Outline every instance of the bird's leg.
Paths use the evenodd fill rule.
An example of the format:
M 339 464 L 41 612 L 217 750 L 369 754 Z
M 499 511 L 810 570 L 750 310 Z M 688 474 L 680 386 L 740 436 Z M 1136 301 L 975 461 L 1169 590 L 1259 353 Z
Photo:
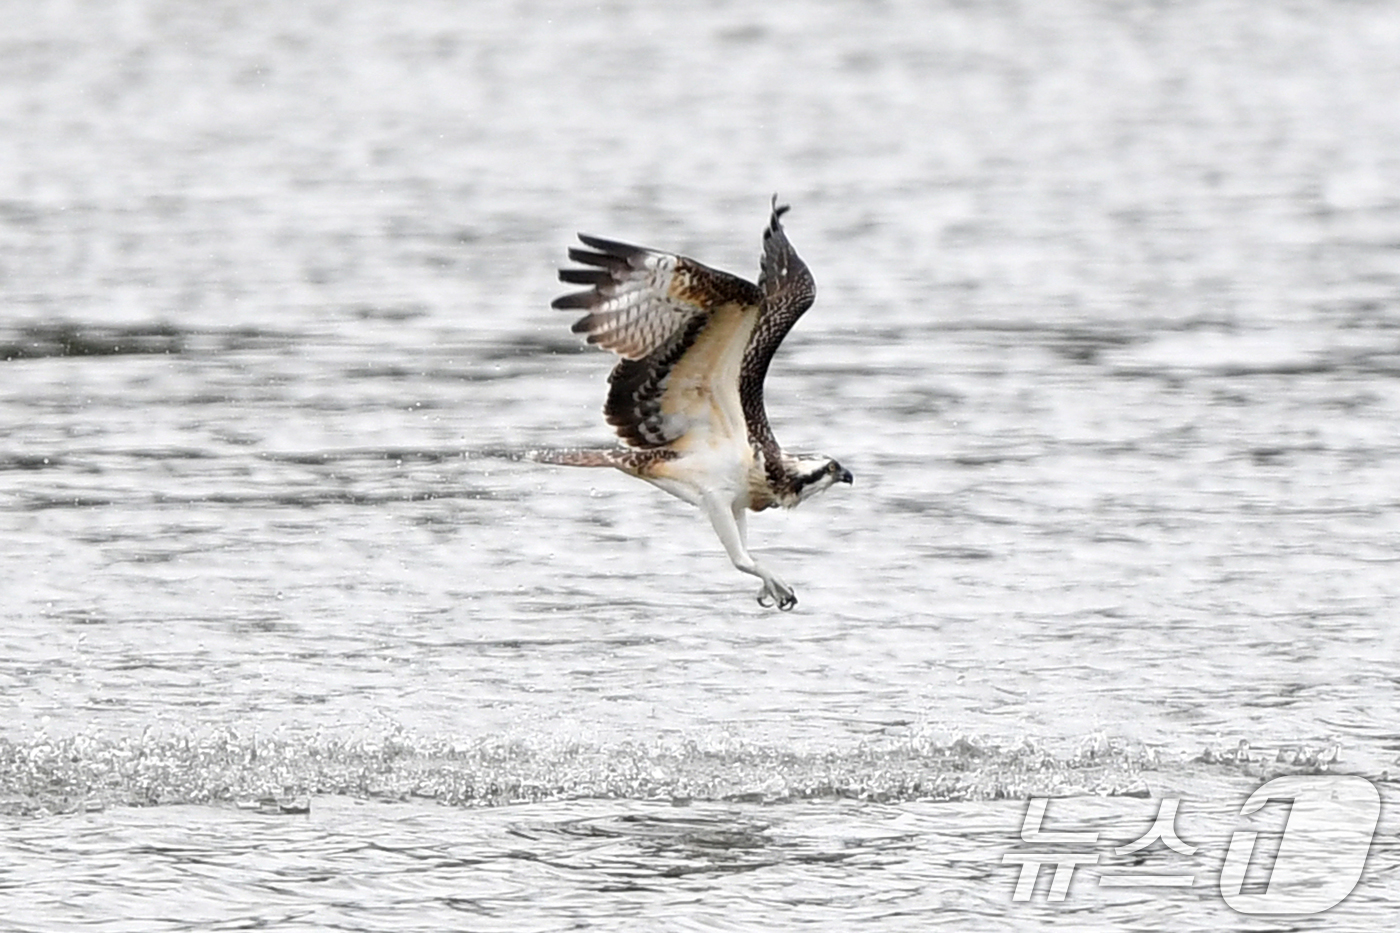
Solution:
M 762 607 L 767 608 L 776 605 L 785 612 L 796 605 L 796 597 L 790 588 L 770 571 L 763 577 L 765 586 L 759 592 L 757 600 Z M 748 547 L 747 534 L 747 508 L 737 503 L 731 509 L 738 532 L 741 543 L 746 552 Z M 760 570 L 764 570 L 755 558 L 749 557 Z
M 735 568 L 764 580 L 764 586 L 759 595 L 758 602 L 764 606 L 776 605 L 780 610 L 789 610 L 795 606 L 797 600 L 791 588 L 750 554 L 746 544 L 746 517 L 740 507 L 720 501 L 715 496 L 705 496 L 703 507 Z

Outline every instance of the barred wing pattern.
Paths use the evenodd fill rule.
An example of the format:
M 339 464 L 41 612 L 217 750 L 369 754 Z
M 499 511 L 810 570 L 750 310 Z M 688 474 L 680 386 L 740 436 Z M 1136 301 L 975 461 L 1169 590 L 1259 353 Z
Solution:
M 718 310 L 730 306 L 756 310 L 761 301 L 760 289 L 750 282 L 676 255 L 580 234 L 579 238 L 589 249 L 570 248 L 570 259 L 589 268 L 560 270 L 561 282 L 591 286 L 588 290 L 563 296 L 552 302 L 555 308 L 588 311 L 573 326 L 574 332 L 586 334 L 588 341 L 623 356 L 609 377 L 610 389 L 604 411 L 608 421 L 628 445 L 645 448 L 661 447 L 680 438 L 690 425 L 682 418 L 667 414 L 662 405 L 672 371 L 705 331 Z
M 741 366 L 740 395 L 751 442 L 763 450 L 766 472 L 775 481 L 781 474 L 778 461 L 781 451 L 768 422 L 763 396 L 764 382 L 772 359 L 778 347 L 799 318 L 812 306 L 815 298 L 815 282 L 807 266 L 798 256 L 786 236 L 779 219 L 790 207 L 777 205 L 775 196 L 769 224 L 763 235 L 763 253 L 758 287 L 761 294 L 760 315 Z

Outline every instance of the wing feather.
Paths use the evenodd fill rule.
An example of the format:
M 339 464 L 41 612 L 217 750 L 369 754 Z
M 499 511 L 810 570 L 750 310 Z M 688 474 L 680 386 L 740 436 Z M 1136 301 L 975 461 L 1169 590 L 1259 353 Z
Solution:
M 604 285 L 611 280 L 611 273 L 604 269 L 560 269 L 559 274 L 559 280 L 566 283 L 594 286 Z M 591 299 L 591 295 L 587 292 L 566 297 Z
M 592 268 L 560 270 L 560 279 L 566 283 L 592 286 L 589 290 L 560 296 L 551 306 L 588 312 L 573 324 L 573 332 L 585 334 L 587 341 L 623 356 L 611 375 L 605 417 L 627 444 L 640 447 L 661 447 L 679 438 L 689 426 L 685 418 L 662 410 L 670 373 L 701 336 L 718 311 L 734 305 L 756 310 L 762 300 L 759 288 L 748 281 L 681 256 L 582 234 L 578 237 L 589 249 L 570 248 L 570 260 Z
M 776 469 L 780 450 L 769 424 L 764 403 L 763 386 L 770 363 L 780 344 L 796 322 L 813 304 L 815 297 L 815 282 L 809 270 L 788 241 L 779 219 L 790 207 L 778 205 L 774 196 L 770 222 L 763 235 L 763 252 L 758 286 L 762 295 L 759 316 L 743 360 L 740 381 L 740 396 L 751 442 L 763 449 L 768 470 Z

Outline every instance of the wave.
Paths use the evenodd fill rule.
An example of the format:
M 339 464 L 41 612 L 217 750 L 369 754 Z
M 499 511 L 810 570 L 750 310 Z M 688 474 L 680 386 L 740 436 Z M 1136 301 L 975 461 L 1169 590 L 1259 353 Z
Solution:
M 332 794 L 364 799 L 430 799 L 452 806 L 487 806 L 585 798 L 762 803 L 838 798 L 879 802 L 985 800 L 1074 795 L 1151 796 L 1151 774 L 1176 768 L 1148 747 L 1090 736 L 1069 754 L 1058 755 L 1027 742 L 1007 748 L 964 737 L 942 744 L 912 736 L 887 745 L 823 751 L 799 751 L 732 740 L 597 743 L 496 737 L 469 740 L 417 737 L 398 729 L 372 737 L 266 737 L 225 729 L 211 735 L 146 733 L 138 737 L 111 738 L 83 735 L 62 738 L 0 739 L 0 813 L 26 815 L 126 806 L 289 800 Z M 1248 770 L 1265 756 L 1207 750 L 1190 764 Z M 1296 750 L 1275 760 L 1291 770 L 1326 769 L 1336 752 Z

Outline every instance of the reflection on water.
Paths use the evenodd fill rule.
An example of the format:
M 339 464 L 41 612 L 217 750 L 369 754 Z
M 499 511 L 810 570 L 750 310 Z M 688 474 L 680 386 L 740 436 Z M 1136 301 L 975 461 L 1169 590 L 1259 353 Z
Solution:
M 1396 771 L 1396 468 L 1400 414 L 1400 118 L 1400 20 L 1389 6 L 1317 1 L 1289 7 L 928 4 L 882 12 L 832 5 L 575 9 L 329 3 L 297 10 L 39 5 L 0 45 L 0 565 L 1 810 L 15 822 L 0 863 L 2 914 L 21 927 L 114 919 L 177 930 L 240 922 L 363 929 L 457 926 L 539 925 L 631 916 L 664 924 L 792 914 L 792 925 L 912 927 L 935 909 L 965 926 L 1040 923 L 1045 905 L 1013 906 L 1004 854 L 1024 811 L 997 798 L 1052 794 L 1102 826 L 1172 793 L 1224 817 L 1267 774 L 1345 769 L 1380 781 Z M 774 363 L 768 406 L 784 445 L 836 455 L 859 481 L 788 514 L 755 516 L 751 537 L 801 593 L 797 613 L 765 614 L 695 512 L 622 475 L 548 469 L 495 455 L 532 446 L 600 443 L 607 357 L 581 349 L 548 303 L 575 229 L 661 246 L 752 276 L 771 191 L 794 203 L 787 230 L 818 278 L 819 298 Z M 1227 922 L 1211 891 L 1114 895 L 1076 885 L 1076 925 L 1116 928 L 1165 915 L 1191 926 Z M 1390 896 L 1366 881 L 1333 922 L 1367 928 Z M 310 817 L 274 816 L 235 805 L 311 795 Z M 1388 872 L 1394 853 L 1378 842 L 1371 869 Z
M 836 801 L 763 808 L 734 802 L 675 807 L 633 800 L 536 804 L 468 811 L 329 796 L 320 799 L 310 816 L 275 816 L 248 811 L 179 806 L 79 814 L 22 824 L 9 834 L 9 850 L 19 856 L 6 879 L 27 892 L 23 902 L 7 905 L 7 921 L 18 928 L 48 928 L 120 917 L 132 925 L 173 929 L 271 925 L 281 929 L 553 929 L 563 924 L 671 928 L 830 928 L 855 923 L 896 930 L 927 929 L 931 918 L 973 929 L 1042 925 L 1068 915 L 1080 929 L 1148 928 L 1160 924 L 1271 930 L 1298 921 L 1228 913 L 1217 896 L 1220 867 L 1237 820 L 1231 807 L 1186 799 L 1177 812 L 1176 831 L 1195 850 L 1189 857 L 1165 850 L 1120 858 L 1113 850 L 1145 835 L 1160 812 L 1156 801 L 1088 796 L 1050 801 L 1048 825 L 1098 836 L 1100 844 L 1076 850 L 1089 858 L 1076 869 L 1066 901 L 1049 902 L 1050 868 L 1027 903 L 1012 901 L 1018 871 L 1002 866 L 1002 854 L 1031 851 L 1019 837 L 1026 805 L 1008 800 L 977 805 Z M 1328 929 L 1361 929 L 1392 906 L 1375 879 L 1325 915 Z M 1189 877 L 1193 885 L 1160 889 L 1112 887 L 1099 882 L 1147 870 Z

